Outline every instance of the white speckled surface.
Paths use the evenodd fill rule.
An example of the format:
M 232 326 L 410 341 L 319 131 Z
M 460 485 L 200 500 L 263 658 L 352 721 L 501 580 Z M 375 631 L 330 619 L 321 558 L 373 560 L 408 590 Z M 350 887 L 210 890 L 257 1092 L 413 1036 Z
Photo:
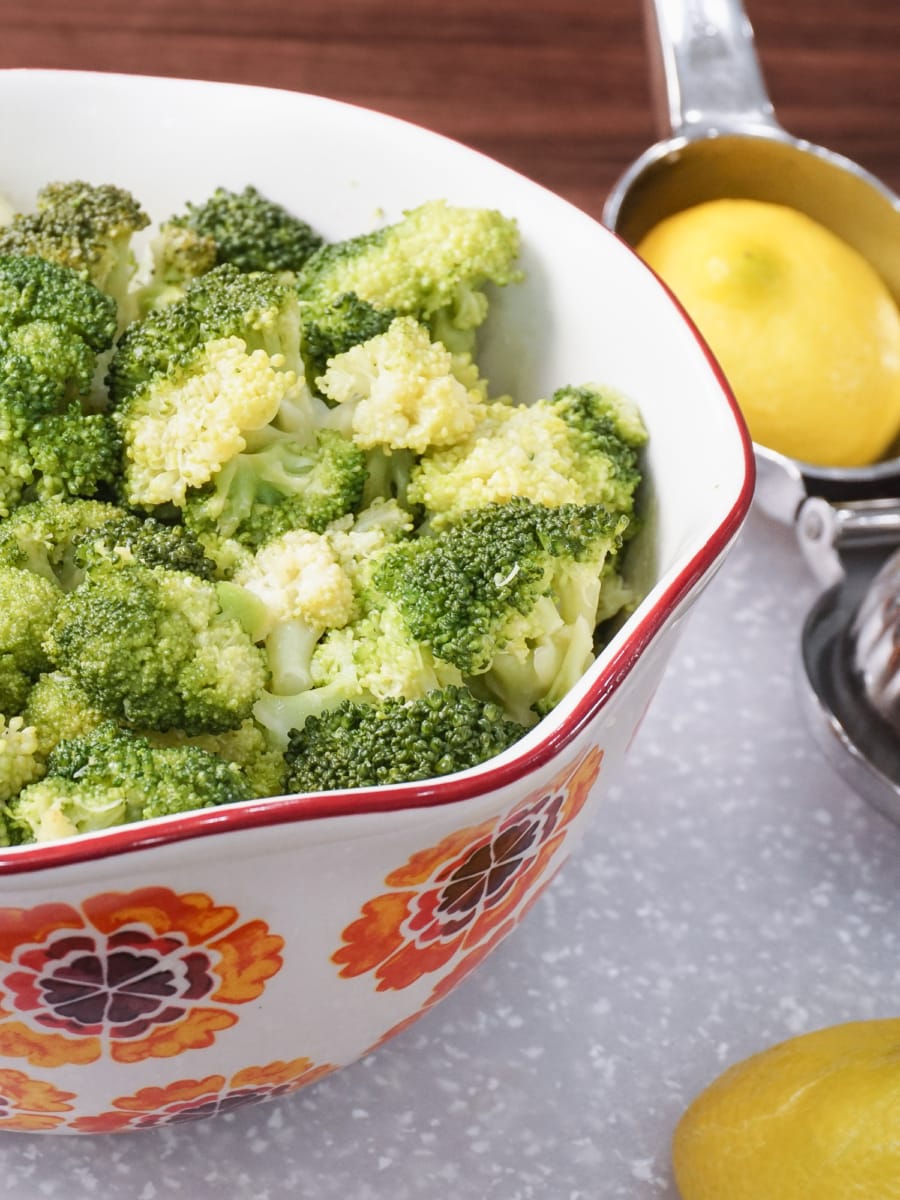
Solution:
M 672 1129 L 686 1102 L 729 1063 L 786 1036 L 843 1020 L 894 1015 L 900 982 L 900 832 L 863 804 L 827 766 L 797 711 L 794 674 L 799 627 L 817 588 L 795 552 L 792 534 L 754 512 L 727 564 L 700 601 L 617 786 L 577 854 L 525 922 L 481 969 L 429 1015 L 370 1058 L 292 1097 L 203 1122 L 129 1135 L 81 1138 L 0 1134 L 0 1193 L 21 1200 L 163 1200 L 278 1200 L 283 1197 L 323 1200 L 675 1200 L 667 1150 Z

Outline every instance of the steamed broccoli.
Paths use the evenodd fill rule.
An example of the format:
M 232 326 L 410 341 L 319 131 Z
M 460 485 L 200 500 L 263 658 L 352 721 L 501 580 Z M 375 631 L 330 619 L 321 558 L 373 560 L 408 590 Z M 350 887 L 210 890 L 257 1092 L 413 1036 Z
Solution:
M 189 283 L 216 266 L 216 247 L 212 238 L 197 233 L 191 229 L 173 224 L 165 224 L 159 228 L 149 245 L 149 265 L 144 280 L 136 289 L 132 298 L 132 309 L 137 319 L 144 319 L 151 310 L 164 307 L 181 299 Z
M 294 529 L 324 530 L 329 524 L 360 506 L 368 473 L 365 452 L 336 431 L 324 428 L 307 441 L 271 425 L 247 435 L 245 449 L 232 456 L 204 487 L 187 491 L 184 504 L 184 522 L 213 547 L 219 538 L 233 539 L 254 549 Z
M 60 742 L 50 756 L 44 778 L 25 787 L 7 807 L 7 825 L 16 830 L 20 840 L 40 842 L 103 829 L 133 821 L 181 813 L 252 798 L 252 789 L 241 769 L 195 746 L 154 747 L 144 738 L 107 721 L 86 734 Z
M 24 707 L 33 682 L 50 664 L 43 647 L 43 640 L 55 616 L 62 594 L 58 586 L 44 577 L 28 570 L 9 566 L 0 566 L 0 712 L 7 718 L 20 713 Z
M 269 661 L 275 680 L 257 702 L 253 712 L 277 745 L 285 746 L 291 729 L 347 700 L 413 699 L 437 688 L 461 685 L 462 675 L 454 665 L 436 660 L 429 648 L 413 639 L 396 605 L 374 585 L 373 578 L 389 547 L 404 544 L 412 531 L 412 518 L 394 501 L 376 501 L 351 523 L 338 522 L 320 538 L 302 543 L 306 570 L 291 581 L 291 590 L 304 604 L 294 603 L 294 619 L 281 619 L 268 638 Z M 272 617 L 279 617 L 275 602 L 293 599 L 276 577 L 267 583 L 266 554 L 259 554 L 253 567 L 237 577 L 265 603 L 271 629 Z M 316 586 L 320 578 L 328 587 Z M 277 554 L 278 543 L 269 549 Z
M 508 718 L 498 705 L 478 699 L 464 687 L 450 687 L 411 701 L 387 700 L 377 704 L 348 701 L 322 715 L 309 717 L 302 729 L 292 734 L 286 756 L 288 764 L 287 787 L 298 792 L 314 792 L 335 789 L 369 787 L 429 779 L 468 769 L 504 751 L 522 737 L 526 729 Z
M 266 682 L 267 670 L 263 653 L 255 647 L 239 622 L 224 611 L 215 585 L 186 572 L 136 564 L 97 566 L 61 602 L 44 644 L 55 667 L 73 677 L 92 703 L 107 715 L 137 728 L 180 729 L 189 735 L 237 728 L 249 715 Z
M 339 406 L 338 418 L 353 442 L 366 449 L 379 449 L 388 454 L 406 449 L 422 455 L 429 448 L 455 445 L 472 433 L 482 412 L 482 391 L 477 388 L 467 388 L 454 373 L 452 356 L 443 344 L 432 342 L 427 329 L 411 317 L 397 317 L 385 332 L 332 359 L 317 384 L 326 397 Z
M 241 193 L 219 188 L 205 201 L 198 204 L 188 203 L 186 214 L 171 217 L 164 228 L 186 229 L 213 242 L 216 263 L 231 263 L 243 272 L 264 272 L 299 271 L 312 253 L 321 246 L 323 240 L 307 223 L 291 214 L 281 205 L 264 197 L 253 186 L 247 186 Z
M 553 706 L 583 673 L 593 658 L 593 645 L 605 558 L 619 548 L 628 520 L 599 505 L 563 505 L 551 508 L 517 496 L 504 504 L 491 504 L 464 513 L 454 525 L 390 548 L 373 580 L 397 606 L 414 640 L 480 683 L 518 720 L 524 723 Z
M 147 270 L 133 280 L 132 237 L 147 220 L 128 192 L 76 182 L 44 188 L 33 217 L 16 217 L 0 235 L 0 597 L 0 843 L 52 838 L 253 796 L 420 780 L 467 769 L 508 748 L 555 705 L 594 659 L 597 624 L 635 601 L 621 568 L 624 543 L 639 525 L 635 511 L 645 430 L 633 405 L 600 386 L 566 387 L 529 407 L 490 396 L 473 351 L 492 288 L 519 279 L 517 223 L 495 211 L 426 202 L 389 227 L 333 244 L 253 188 L 216 194 L 164 223 L 150 240 Z
M 0 256 L 0 374 L 3 384 L 0 402 L 0 517 L 25 500 L 56 494 L 90 496 L 113 486 L 120 470 L 120 450 L 113 429 L 104 415 L 84 412 L 82 404 L 90 392 L 99 355 L 112 344 L 116 326 L 114 302 L 74 271 L 33 256 Z
M 301 349 L 306 367 L 307 382 L 315 389 L 317 379 L 325 373 L 331 359 L 347 352 L 353 347 L 384 333 L 398 314 L 394 309 L 380 307 L 363 300 L 350 292 L 327 301 L 309 301 L 302 304 L 303 341 Z
M 40 777 L 41 771 L 37 757 L 37 738 L 35 729 L 28 725 L 22 716 L 15 716 L 8 720 L 0 716 L 0 846 L 7 846 L 15 840 L 15 828 L 8 819 L 7 805 L 27 785 Z
M 514 265 L 520 249 L 516 222 L 493 210 L 450 206 L 442 201 L 432 201 L 406 213 L 401 222 L 340 242 L 325 245 L 309 258 L 299 275 L 300 294 L 304 300 L 330 304 L 349 293 L 375 306 L 414 316 L 429 326 L 434 337 L 455 352 L 473 352 L 475 331 L 486 318 L 488 303 L 484 288 L 487 283 L 503 286 L 521 278 Z
M 208 581 L 215 577 L 216 565 L 190 531 L 183 526 L 163 523 L 150 516 L 142 518 L 132 513 L 123 512 L 119 515 L 111 514 L 99 527 L 79 534 L 74 542 L 73 565 L 82 571 L 89 571 L 102 564 L 121 565 L 141 564 L 150 567 L 161 567 L 190 573 Z
M 30 690 L 22 716 L 26 725 L 34 730 L 36 740 L 35 757 L 40 765 L 39 776 L 44 773 L 49 755 L 59 742 L 88 733 L 108 718 L 93 705 L 83 689 L 69 676 L 60 671 L 50 670 L 40 676 Z
M 183 506 L 188 489 L 205 486 L 227 461 L 246 448 L 248 435 L 271 424 L 304 440 L 316 431 L 324 405 L 312 397 L 302 380 L 299 304 L 292 289 L 273 275 L 259 272 L 244 275 L 227 263 L 190 284 L 183 299 L 131 326 L 119 340 L 107 378 L 125 448 L 125 490 L 128 503 L 141 508 L 169 504 Z
M 75 562 L 76 546 L 83 535 L 91 534 L 108 522 L 122 518 L 124 512 L 115 505 L 97 500 L 63 500 L 58 497 L 22 505 L 0 523 L 0 565 L 27 569 L 68 591 L 78 584 L 83 573 Z
M 149 218 L 129 191 L 110 185 L 96 185 L 78 180 L 47 184 L 38 194 L 35 213 L 17 214 L 9 225 L 0 229 L 0 255 L 33 255 L 78 272 L 121 305 L 125 304 L 127 288 L 137 268 L 130 242 L 134 234 L 149 224 Z
M 646 430 L 633 405 L 612 391 L 594 386 L 560 388 L 551 399 L 524 406 L 498 401 L 483 408 L 481 418 L 470 435 L 450 447 L 432 449 L 413 467 L 408 489 L 409 502 L 423 506 L 433 528 L 452 522 L 471 509 L 521 496 L 549 506 L 564 504 L 603 504 L 615 512 L 631 514 L 640 477 L 637 453 L 646 440 Z

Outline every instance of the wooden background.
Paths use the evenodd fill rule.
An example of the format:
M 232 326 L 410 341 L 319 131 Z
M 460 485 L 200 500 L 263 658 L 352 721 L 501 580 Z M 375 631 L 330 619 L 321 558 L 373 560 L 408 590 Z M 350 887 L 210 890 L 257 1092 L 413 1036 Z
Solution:
M 361 104 L 417 122 L 479 148 L 560 193 L 597 217 L 617 175 L 655 138 L 640 0 L 327 0 L 244 0 L 0 0 L 0 67 L 54 67 L 155 74 L 254 83 L 312 92 Z M 746 0 L 770 94 L 781 123 L 792 132 L 854 157 L 900 191 L 900 0 Z

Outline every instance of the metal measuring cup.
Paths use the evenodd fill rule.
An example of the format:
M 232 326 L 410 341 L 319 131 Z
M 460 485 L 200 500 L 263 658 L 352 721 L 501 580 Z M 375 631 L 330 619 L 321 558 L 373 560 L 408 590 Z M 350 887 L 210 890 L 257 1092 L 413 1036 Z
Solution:
M 752 27 L 739 0 L 645 0 L 656 120 L 663 137 L 640 156 L 615 184 L 604 205 L 603 222 L 633 246 L 663 217 L 707 200 L 726 197 L 752 198 L 786 205 L 810 215 L 864 255 L 879 273 L 900 304 L 900 198 L 868 171 L 844 156 L 789 134 L 778 122 L 766 90 L 755 47 Z M 770 515 L 792 523 L 797 511 L 784 506 L 795 490 L 784 477 L 785 469 L 799 475 L 806 493 L 840 501 L 900 494 L 900 446 L 890 458 L 867 467 L 831 468 L 788 459 L 757 445 L 757 500 Z

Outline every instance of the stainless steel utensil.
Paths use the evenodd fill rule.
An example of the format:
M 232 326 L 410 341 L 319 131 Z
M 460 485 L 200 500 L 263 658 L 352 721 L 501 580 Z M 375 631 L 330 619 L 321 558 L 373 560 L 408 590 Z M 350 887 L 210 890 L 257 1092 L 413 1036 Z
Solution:
M 836 506 L 816 497 L 802 503 L 796 519 L 796 532 L 804 557 L 824 590 L 808 614 L 801 636 L 800 698 L 812 732 L 832 767 L 882 814 L 900 825 L 900 664 L 896 641 L 900 622 L 900 552 L 894 552 L 885 563 L 885 548 L 900 543 L 900 499 L 879 500 Z
M 872 708 L 900 739 L 900 553 L 895 552 L 879 570 L 857 611 L 850 633 L 853 649 L 853 667 L 859 677 L 864 695 Z
M 791 135 L 777 122 L 756 54 L 752 28 L 740 0 L 645 0 L 657 124 L 663 138 L 641 155 L 611 190 L 603 211 L 603 222 L 632 245 L 664 217 L 705 200 L 726 197 L 752 198 L 788 205 L 809 215 L 861 252 L 882 276 L 895 298 L 900 302 L 900 198 L 867 170 L 844 156 Z M 897 455 L 867 468 L 827 468 L 796 461 L 806 493 L 838 500 L 900 493 L 900 446 Z M 757 446 L 760 470 L 792 462 Z

